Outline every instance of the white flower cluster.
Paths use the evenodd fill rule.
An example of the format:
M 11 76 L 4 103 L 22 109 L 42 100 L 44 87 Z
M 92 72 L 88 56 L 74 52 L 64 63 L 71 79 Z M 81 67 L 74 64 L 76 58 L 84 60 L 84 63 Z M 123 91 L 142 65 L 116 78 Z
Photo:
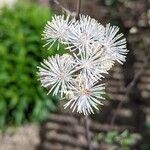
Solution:
M 70 107 L 73 111 L 77 110 L 77 112 L 82 113 L 86 115 L 94 113 L 94 109 L 98 109 L 98 104 L 102 105 L 101 99 L 104 99 L 103 96 L 105 88 L 104 84 L 100 84 L 100 82 L 108 72 L 113 65 L 115 61 L 117 61 L 122 64 L 125 60 L 126 55 L 128 51 L 126 47 L 126 39 L 124 38 L 122 33 L 118 35 L 119 28 L 116 26 L 111 26 L 107 23 L 106 27 L 99 23 L 94 19 L 88 16 L 80 15 L 79 20 L 61 15 L 62 16 L 54 16 L 51 22 L 48 22 L 45 28 L 43 33 L 43 37 L 46 41 L 45 45 L 49 45 L 50 49 L 56 42 L 58 43 L 57 50 L 60 48 L 59 43 L 66 44 L 66 48 L 69 49 L 70 53 L 61 56 L 57 55 L 49 58 L 43 62 L 39 68 L 39 74 L 42 86 L 49 89 L 49 93 L 53 93 L 53 95 L 60 94 L 61 98 L 67 97 L 68 101 L 65 105 L 65 108 Z

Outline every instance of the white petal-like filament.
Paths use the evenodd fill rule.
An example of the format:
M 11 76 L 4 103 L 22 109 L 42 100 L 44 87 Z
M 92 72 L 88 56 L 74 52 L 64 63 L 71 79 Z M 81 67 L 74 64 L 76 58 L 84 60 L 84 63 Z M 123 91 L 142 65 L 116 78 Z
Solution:
M 102 94 L 104 94 L 104 84 L 102 84 L 92 83 L 85 79 L 83 81 L 83 78 L 81 82 L 76 82 L 76 83 L 72 89 L 72 91 L 74 94 L 74 96 L 66 103 L 64 107 L 66 108 L 70 106 L 70 107 L 72 110 L 73 111 L 77 110 L 77 112 L 82 113 L 85 115 L 87 115 L 95 112 L 94 111 L 93 109 L 97 109 L 98 111 L 98 104 L 103 105 L 101 101 L 101 100 L 105 98 L 103 98 Z
M 54 57 L 50 57 L 42 63 L 40 67 L 38 67 L 39 69 L 39 74 L 41 82 L 43 87 L 49 88 L 49 93 L 52 92 L 54 96 L 55 95 L 57 95 L 60 91 L 62 97 L 64 92 L 70 87 L 72 82 L 72 78 L 71 74 L 73 73 L 73 63 L 69 63 L 74 60 L 73 59 L 72 57 L 68 55 L 67 57 L 66 55 L 62 56 L 57 55 Z

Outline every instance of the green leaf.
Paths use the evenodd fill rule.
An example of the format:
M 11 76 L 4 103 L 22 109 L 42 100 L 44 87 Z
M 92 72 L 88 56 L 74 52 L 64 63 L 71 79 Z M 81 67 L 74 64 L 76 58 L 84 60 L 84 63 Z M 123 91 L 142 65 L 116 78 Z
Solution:
M 36 121 L 40 121 L 46 118 L 49 113 L 56 110 L 57 103 L 57 99 L 46 95 L 47 91 L 42 89 L 36 75 L 37 67 L 42 59 L 48 56 L 54 55 L 57 53 L 63 54 L 65 51 L 64 45 L 61 46 L 63 50 L 59 51 L 56 51 L 55 47 L 51 50 L 45 52 L 42 46 L 44 41 L 41 41 L 41 35 L 43 28 L 48 20 L 51 20 L 53 13 L 48 7 L 38 5 L 38 4 L 19 1 L 14 9 L 9 9 L 5 8 L 1 11 L 0 16 L 0 58 L 0 64 L 2 64 L 0 68 L 0 116 L 0 129 L 10 125 L 20 125 L 31 120 Z

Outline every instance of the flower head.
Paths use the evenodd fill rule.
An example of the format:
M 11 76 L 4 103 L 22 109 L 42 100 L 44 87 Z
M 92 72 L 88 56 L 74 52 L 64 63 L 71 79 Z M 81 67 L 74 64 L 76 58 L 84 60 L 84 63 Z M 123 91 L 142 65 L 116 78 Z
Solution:
M 93 82 L 94 81 L 100 80 L 103 76 L 104 78 L 103 74 L 107 74 L 108 73 L 107 71 L 111 68 L 114 63 L 114 61 L 109 57 L 111 56 L 106 55 L 105 50 L 104 50 L 102 45 L 93 44 L 91 48 L 91 53 L 87 52 L 87 50 L 84 51 L 79 54 L 81 55 L 78 55 L 74 54 L 76 66 L 77 71 L 78 70 L 80 70 L 80 75 L 88 79 L 88 80 Z
M 41 82 L 43 87 L 50 88 L 49 93 L 52 92 L 54 96 L 55 95 L 57 95 L 60 91 L 62 97 L 64 92 L 66 91 L 68 87 L 70 87 L 72 82 L 72 78 L 71 74 L 73 73 L 73 65 L 69 62 L 74 61 L 71 59 L 73 59 L 70 55 L 66 55 L 62 56 L 57 55 L 54 57 L 50 57 L 42 63 L 41 62 L 41 67 L 37 67 L 39 68 L 39 74 Z
M 69 29 L 69 25 L 73 23 L 73 20 L 69 21 L 70 17 L 68 16 L 67 15 L 66 19 L 64 15 L 58 16 L 54 15 L 56 16 L 52 17 L 52 21 L 50 21 L 52 22 L 48 21 L 44 29 L 43 34 L 43 39 L 46 40 L 47 43 L 44 45 L 50 45 L 49 49 L 50 48 L 51 48 L 56 41 L 58 41 L 58 44 L 57 49 L 59 49 L 59 43 L 63 43 L 67 40 L 68 40 Z
M 125 56 L 128 52 L 126 45 L 126 40 L 127 39 L 123 38 L 123 34 L 122 33 L 118 34 L 119 28 L 116 26 L 110 26 L 110 24 L 107 24 L 105 29 L 104 38 L 103 44 L 106 50 L 107 54 L 111 56 L 112 59 L 117 61 L 122 64 L 122 63 L 126 61 L 125 60 L 126 56 Z
M 103 38 L 104 30 L 104 26 L 99 23 L 94 19 L 89 16 L 80 15 L 80 19 L 76 23 L 74 26 L 70 26 L 70 30 L 69 37 L 68 42 L 69 40 L 70 46 L 67 48 L 71 50 L 73 50 L 71 51 L 78 50 L 80 52 L 86 50 L 90 50 L 93 43 L 97 41 L 101 41 Z
M 76 82 L 72 89 L 71 89 L 74 94 L 73 95 L 71 99 L 65 104 L 65 108 L 70 107 L 73 111 L 77 110 L 77 112 L 82 113 L 85 115 L 89 114 L 94 113 L 93 108 L 97 109 L 98 110 L 97 104 L 103 105 L 100 100 L 103 99 L 102 94 L 104 94 L 104 89 L 105 89 L 103 84 L 92 83 L 85 79 L 83 81 L 82 77 L 81 80 Z

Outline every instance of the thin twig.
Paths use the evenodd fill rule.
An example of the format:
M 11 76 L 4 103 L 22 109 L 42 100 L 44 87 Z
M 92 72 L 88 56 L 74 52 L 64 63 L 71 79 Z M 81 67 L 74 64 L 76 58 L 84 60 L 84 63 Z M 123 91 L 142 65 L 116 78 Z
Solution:
M 136 74 L 135 75 L 133 79 L 128 85 L 126 88 L 125 98 L 127 98 L 130 93 L 132 88 L 136 83 L 142 74 L 145 68 L 148 64 L 150 56 L 150 54 L 148 54 L 148 55 L 144 61 L 143 64 L 140 69 L 138 73 Z M 114 114 L 111 120 L 110 126 L 112 127 L 114 124 L 119 111 L 121 108 L 124 102 L 123 100 L 121 101 L 120 102 L 117 107 L 117 109 Z
M 87 140 L 88 150 L 93 150 L 92 147 L 91 141 L 90 130 L 90 124 L 89 120 L 90 122 L 88 115 L 86 115 L 85 118 L 85 125 L 86 129 L 85 127 L 86 131 L 85 129 L 86 138 Z
M 72 12 L 65 8 L 60 2 L 61 1 L 55 0 L 52 1 L 57 5 L 65 12 L 67 13 L 65 14 L 72 15 Z
M 79 16 L 81 9 L 81 0 L 78 0 L 77 2 L 77 6 L 76 17 L 78 20 Z

